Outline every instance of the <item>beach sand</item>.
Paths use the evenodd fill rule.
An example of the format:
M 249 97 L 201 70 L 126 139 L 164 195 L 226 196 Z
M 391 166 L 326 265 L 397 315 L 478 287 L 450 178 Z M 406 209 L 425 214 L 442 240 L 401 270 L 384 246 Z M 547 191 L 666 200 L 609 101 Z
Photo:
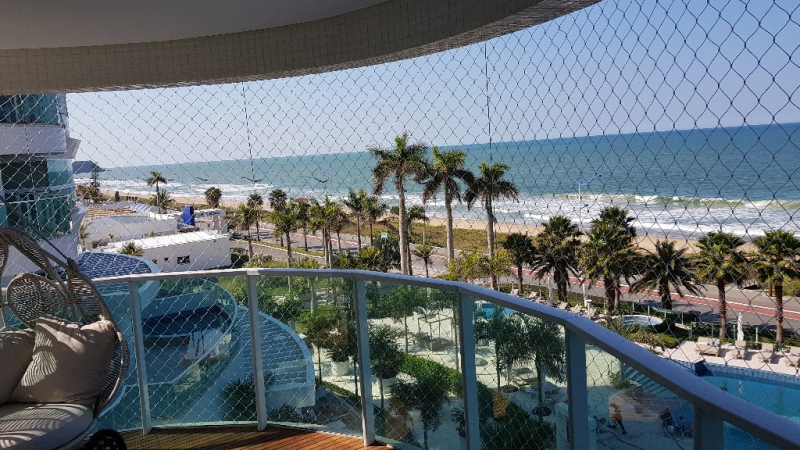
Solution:
M 637 236 L 636 243 L 640 249 L 654 251 L 656 242 L 665 240 L 675 242 L 678 249 L 687 248 L 689 253 L 697 252 L 697 240 L 691 239 L 670 238 L 663 235 L 648 235 Z M 495 232 L 500 233 L 520 233 L 534 236 L 543 230 L 541 225 L 533 225 L 501 222 L 495 224 Z M 454 218 L 453 223 L 454 228 L 470 230 L 486 230 L 486 220 L 460 219 Z M 170 196 L 176 204 L 205 205 L 204 197 L 180 196 Z M 119 191 L 121 198 L 129 197 L 148 200 L 153 195 L 144 195 L 123 191 Z M 431 217 L 428 222 L 428 226 L 446 226 L 446 218 Z M 220 205 L 225 208 L 236 209 L 242 202 L 221 200 Z M 114 199 L 115 191 L 101 190 L 104 195 Z M 265 203 L 263 210 L 269 211 L 269 205 Z M 746 251 L 750 250 L 751 243 L 745 246 Z

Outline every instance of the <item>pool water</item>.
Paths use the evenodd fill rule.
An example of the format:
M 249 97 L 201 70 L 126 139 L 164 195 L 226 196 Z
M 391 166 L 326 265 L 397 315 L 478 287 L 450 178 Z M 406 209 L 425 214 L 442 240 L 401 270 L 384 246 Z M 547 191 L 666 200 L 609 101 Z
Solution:
M 653 326 L 660 325 L 664 321 L 658 318 L 650 316 L 636 315 L 625 315 L 623 318 L 624 325 L 632 325 Z
M 481 305 L 481 309 L 485 317 L 490 318 L 494 317 L 495 309 L 495 305 L 488 303 L 484 303 Z M 514 312 L 512 309 L 500 307 L 501 309 L 501 316 L 504 317 L 508 316 Z
M 767 381 L 744 380 L 732 377 L 715 375 L 713 376 L 703 377 L 703 379 L 740 398 L 769 410 L 796 422 L 800 422 L 800 389 L 794 388 L 787 384 L 773 384 Z
M 151 338 L 166 337 L 176 337 L 187 336 L 196 331 L 202 331 L 213 328 L 224 329 L 230 318 L 228 314 L 219 305 L 214 305 L 207 307 L 203 307 L 192 310 L 188 310 L 156 317 L 147 318 L 143 322 L 143 329 L 144 335 Z

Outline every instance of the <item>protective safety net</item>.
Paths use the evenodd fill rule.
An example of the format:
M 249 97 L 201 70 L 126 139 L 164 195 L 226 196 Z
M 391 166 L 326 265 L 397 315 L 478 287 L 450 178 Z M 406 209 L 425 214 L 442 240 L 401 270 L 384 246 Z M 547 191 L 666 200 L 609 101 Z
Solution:
M 363 269 L 478 284 L 593 320 L 735 396 L 796 422 L 800 416 L 800 239 L 800 8 L 796 1 L 607 0 L 557 20 L 477 44 L 399 62 L 307 76 L 233 84 L 73 94 L 0 96 L 0 181 L 4 195 L 1 225 L 25 230 L 52 253 L 72 258 L 94 277 L 249 267 Z M 261 277 L 216 275 L 138 284 L 152 421 L 157 425 L 256 421 L 256 372 L 262 373 L 269 421 L 360 435 L 364 422 L 357 338 L 358 290 L 353 278 Z M 375 428 L 379 440 L 403 447 L 447 448 L 466 441 L 457 298 L 452 291 L 365 282 Z M 472 338 L 484 449 L 559 448 L 566 443 L 566 353 L 563 327 L 476 299 Z M 694 410 L 684 399 L 590 344 L 585 352 L 591 437 L 598 448 L 690 448 Z M 142 425 L 135 363 L 120 401 L 103 416 L 103 426 L 131 430 Z M 128 284 L 101 286 L 131 343 L 134 339 Z M 726 448 L 765 448 L 765 444 L 736 427 L 725 425 Z M 255 359 L 253 342 L 253 325 L 259 328 L 262 356 Z M 27 268 L 10 261 L 3 282 Z M 248 293 L 257 298 L 257 318 L 248 310 Z

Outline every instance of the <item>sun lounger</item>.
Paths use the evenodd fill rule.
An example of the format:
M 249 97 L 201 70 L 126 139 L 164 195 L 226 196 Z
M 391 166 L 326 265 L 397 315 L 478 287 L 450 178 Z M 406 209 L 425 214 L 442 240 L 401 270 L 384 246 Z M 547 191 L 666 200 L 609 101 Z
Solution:
M 698 337 L 697 346 L 697 352 L 701 355 L 716 356 L 720 356 L 720 349 L 718 345 L 708 337 Z
M 570 305 L 566 302 L 562 302 L 557 305 L 557 307 L 558 309 L 563 310 L 567 310 L 567 307 Z
M 745 341 L 736 341 L 734 348 L 734 358 L 739 359 L 745 359 L 747 355 L 748 349 Z
M 790 352 L 785 354 L 786 358 L 786 364 L 790 366 L 800 367 L 800 347 L 791 347 Z
M 767 363 L 771 363 L 774 355 L 774 345 L 769 343 L 762 343 L 762 347 L 759 353 L 758 357 L 761 362 Z

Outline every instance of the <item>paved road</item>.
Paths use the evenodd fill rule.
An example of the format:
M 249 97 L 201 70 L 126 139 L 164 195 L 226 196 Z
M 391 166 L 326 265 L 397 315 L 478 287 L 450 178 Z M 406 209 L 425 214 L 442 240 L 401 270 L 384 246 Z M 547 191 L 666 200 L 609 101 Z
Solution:
M 725 293 L 729 311 L 728 321 L 735 324 L 736 314 L 741 314 L 745 325 L 775 325 L 774 314 L 774 301 L 763 292 L 737 289 L 730 289 Z M 703 296 L 672 296 L 675 309 L 681 311 L 695 311 L 712 320 L 718 312 L 717 288 L 713 286 L 704 286 Z M 784 329 L 800 330 L 800 299 L 792 297 L 784 300 Z M 447 268 L 446 248 L 435 248 L 429 271 L 431 277 L 436 277 L 446 272 Z M 657 306 L 660 302 L 657 295 L 630 293 L 627 285 L 622 285 L 623 299 Z M 356 236 L 341 234 L 341 243 L 334 238 L 334 246 L 335 252 L 341 244 L 341 251 L 357 251 Z M 282 249 L 254 245 L 255 252 L 259 254 L 267 254 L 278 260 L 286 260 L 286 252 Z M 589 282 L 583 282 L 587 289 L 587 295 L 602 297 L 604 293 L 602 282 L 593 285 Z M 309 234 L 307 238 L 310 251 L 322 252 L 322 240 L 320 236 Z M 261 239 L 276 243 L 272 228 L 268 224 L 261 227 L 260 234 Z M 525 284 L 537 286 L 543 283 L 539 280 L 535 279 L 529 271 L 523 271 L 523 280 Z M 418 276 L 424 274 L 425 269 L 421 260 L 415 257 L 412 266 L 413 273 Z M 303 234 L 293 232 L 292 237 L 293 248 L 303 248 Z M 572 278 L 570 288 L 572 292 L 582 292 L 582 285 L 580 280 Z M 505 284 L 516 283 L 516 277 L 506 276 L 500 281 Z M 233 247 L 247 248 L 246 242 L 233 242 Z M 369 238 L 362 236 L 362 246 L 369 245 Z M 322 262 L 323 257 L 312 257 Z

